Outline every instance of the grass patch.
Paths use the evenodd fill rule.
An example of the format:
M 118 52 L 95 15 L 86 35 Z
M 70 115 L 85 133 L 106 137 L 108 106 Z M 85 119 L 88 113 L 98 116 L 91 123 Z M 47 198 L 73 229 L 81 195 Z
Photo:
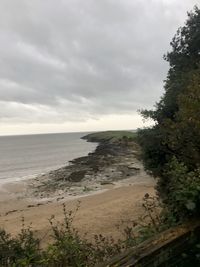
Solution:
M 96 142 L 109 141 L 113 142 L 118 141 L 122 141 L 120 140 L 126 139 L 131 141 L 135 141 L 137 136 L 137 132 L 125 131 L 105 131 L 103 132 L 98 132 L 89 134 L 83 137 L 83 139 L 85 139 L 91 142 Z

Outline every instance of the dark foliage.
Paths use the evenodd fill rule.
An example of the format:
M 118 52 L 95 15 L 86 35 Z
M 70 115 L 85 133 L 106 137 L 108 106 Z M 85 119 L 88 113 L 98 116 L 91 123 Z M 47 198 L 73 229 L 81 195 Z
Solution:
M 171 43 L 172 50 L 166 54 L 165 58 L 169 63 L 170 67 L 168 73 L 164 86 L 165 92 L 160 102 L 156 104 L 155 109 L 149 111 L 145 110 L 141 112 L 144 118 L 150 118 L 155 121 L 155 125 L 151 128 L 140 130 L 138 140 L 142 148 L 142 156 L 146 169 L 158 178 L 158 191 L 166 204 L 176 213 L 177 219 L 183 218 L 187 215 L 200 215 L 197 211 L 200 210 L 200 206 L 197 187 L 199 183 L 200 145 L 200 50 L 200 10 L 196 6 L 193 11 L 188 14 L 188 18 L 185 25 L 178 30 Z

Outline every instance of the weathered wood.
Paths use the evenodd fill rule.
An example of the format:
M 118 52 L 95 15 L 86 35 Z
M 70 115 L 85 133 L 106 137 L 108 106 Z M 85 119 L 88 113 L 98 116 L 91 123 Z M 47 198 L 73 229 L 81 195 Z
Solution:
M 200 240 L 200 221 L 191 222 L 165 231 L 159 234 L 155 237 L 142 243 L 139 245 L 112 259 L 109 263 L 105 263 L 98 266 L 107 267 L 168 267 L 177 266 L 183 259 L 181 256 L 182 254 L 187 252 L 191 246 L 191 243 Z

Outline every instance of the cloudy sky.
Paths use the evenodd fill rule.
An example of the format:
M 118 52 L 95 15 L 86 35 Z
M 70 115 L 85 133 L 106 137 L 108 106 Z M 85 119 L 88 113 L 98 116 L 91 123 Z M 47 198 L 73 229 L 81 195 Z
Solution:
M 169 44 L 178 27 L 184 24 L 187 12 L 198 2 L 191 0 L 58 0 L 0 0 L 0 135 L 51 132 L 63 132 L 114 129 L 132 129 L 143 126 L 142 118 L 138 115 L 137 110 L 143 108 L 151 108 L 163 93 L 163 81 L 169 65 L 163 60 L 163 54 L 170 49 Z

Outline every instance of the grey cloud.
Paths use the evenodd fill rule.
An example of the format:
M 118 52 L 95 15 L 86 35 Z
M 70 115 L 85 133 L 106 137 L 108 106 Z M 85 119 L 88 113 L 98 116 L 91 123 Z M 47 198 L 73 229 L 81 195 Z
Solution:
M 36 0 L 32 1 L 22 0 L 17 1 L 9 0 L 0 0 L 1 7 L 0 12 L 0 98 L 1 102 L 0 121 L 50 122 L 55 121 L 81 121 L 91 118 L 97 118 L 104 114 L 126 114 L 134 113 L 139 108 L 149 108 L 158 100 L 163 91 L 162 81 L 165 77 L 168 67 L 161 57 L 169 48 L 169 43 L 178 27 L 183 24 L 186 17 L 186 11 L 192 9 L 196 1 L 166 0 L 103 0 L 99 1 L 89 0 L 62 0 L 58 1 L 52 0 Z

